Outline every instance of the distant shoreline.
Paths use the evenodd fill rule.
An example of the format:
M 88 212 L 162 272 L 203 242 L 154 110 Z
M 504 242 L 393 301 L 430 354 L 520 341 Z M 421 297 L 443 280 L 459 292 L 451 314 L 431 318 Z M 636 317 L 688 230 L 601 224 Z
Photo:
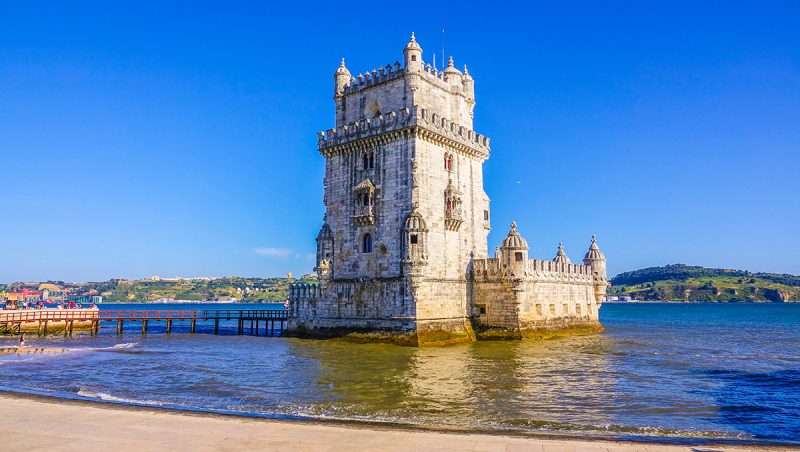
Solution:
M 785 301 L 783 302 L 766 300 L 754 301 L 739 301 L 717 300 L 704 300 L 700 301 L 678 300 L 630 300 L 626 301 L 604 301 L 603 304 L 667 304 L 665 303 L 674 304 L 700 304 L 704 303 L 709 304 L 800 304 L 800 301 Z

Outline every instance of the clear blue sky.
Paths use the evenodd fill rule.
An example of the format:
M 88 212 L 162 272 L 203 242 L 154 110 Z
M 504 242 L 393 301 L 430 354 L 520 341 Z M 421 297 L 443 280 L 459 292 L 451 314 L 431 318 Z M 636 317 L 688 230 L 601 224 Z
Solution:
M 0 2 L 0 213 L 0 280 L 101 280 L 114 277 L 225 275 L 266 276 L 311 272 L 315 236 L 321 223 L 323 158 L 316 153 L 316 132 L 333 126 L 332 74 L 343 55 L 353 74 L 399 60 L 410 32 L 414 30 L 428 61 L 441 47 L 441 28 L 446 29 L 446 53 L 468 67 L 476 82 L 475 128 L 492 138 L 492 156 L 484 165 L 486 190 L 492 200 L 493 228 L 488 245 L 493 249 L 515 219 L 537 258 L 552 258 L 560 240 L 573 260 L 579 260 L 596 233 L 612 273 L 673 262 L 800 274 L 800 7 L 798 2 L 686 2 L 558 3 L 421 2 L 416 9 L 378 10 L 371 6 L 388 3 L 336 2 L 337 7 L 300 2 L 267 5 L 263 2 Z

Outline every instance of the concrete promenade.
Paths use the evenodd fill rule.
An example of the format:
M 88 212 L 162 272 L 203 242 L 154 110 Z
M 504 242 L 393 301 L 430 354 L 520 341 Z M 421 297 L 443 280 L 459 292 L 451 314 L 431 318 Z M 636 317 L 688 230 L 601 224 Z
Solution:
M 0 405 L 6 415 L 0 424 L 0 434 L 4 450 L 115 451 L 208 451 L 231 450 L 342 451 L 396 451 L 419 450 L 452 451 L 532 451 L 551 452 L 582 451 L 589 452 L 612 451 L 702 451 L 787 450 L 783 448 L 715 446 L 692 447 L 669 445 L 559 439 L 543 439 L 482 434 L 449 433 L 327 423 L 269 420 L 217 415 L 187 413 L 86 402 L 64 401 L 40 397 L 0 394 Z

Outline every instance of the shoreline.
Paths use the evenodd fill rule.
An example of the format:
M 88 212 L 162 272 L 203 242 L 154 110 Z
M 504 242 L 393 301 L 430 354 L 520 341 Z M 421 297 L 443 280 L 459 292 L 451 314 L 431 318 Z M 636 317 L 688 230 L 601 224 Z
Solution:
M 691 451 L 698 446 L 722 448 L 731 451 L 743 451 L 800 449 L 798 445 L 744 441 L 691 439 L 670 441 L 663 440 L 598 438 L 528 432 L 471 430 L 388 424 L 381 422 L 269 417 L 136 405 L 96 400 L 73 399 L 29 393 L 0 391 L 0 401 L 7 412 L 15 413 L 0 424 L 0 431 L 7 446 L 12 449 L 55 447 L 61 450 L 79 450 L 91 445 L 122 450 L 136 450 L 160 448 L 190 450 L 203 449 L 208 450 L 246 448 L 263 448 L 285 450 L 326 450 L 331 448 L 401 450 L 418 449 L 459 450 L 546 450 Z M 83 426 L 91 430 L 92 436 L 87 435 Z

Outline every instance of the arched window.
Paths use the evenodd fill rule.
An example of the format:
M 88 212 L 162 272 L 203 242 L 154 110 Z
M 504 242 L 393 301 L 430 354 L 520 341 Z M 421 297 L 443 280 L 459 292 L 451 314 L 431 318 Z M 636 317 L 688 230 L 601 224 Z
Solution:
M 363 236 L 362 241 L 362 253 L 371 253 L 372 251 L 372 241 L 371 234 L 368 233 Z
M 444 166 L 445 170 L 450 171 L 454 170 L 453 169 L 453 155 L 448 153 L 445 153 L 444 158 Z
M 375 162 L 374 153 L 372 152 L 368 152 L 363 155 L 362 160 L 362 165 L 364 170 L 373 169 L 374 169 Z
M 362 205 L 365 206 L 365 207 L 370 205 L 370 195 L 368 194 L 364 194 L 362 199 L 360 195 L 360 197 L 363 201 Z

